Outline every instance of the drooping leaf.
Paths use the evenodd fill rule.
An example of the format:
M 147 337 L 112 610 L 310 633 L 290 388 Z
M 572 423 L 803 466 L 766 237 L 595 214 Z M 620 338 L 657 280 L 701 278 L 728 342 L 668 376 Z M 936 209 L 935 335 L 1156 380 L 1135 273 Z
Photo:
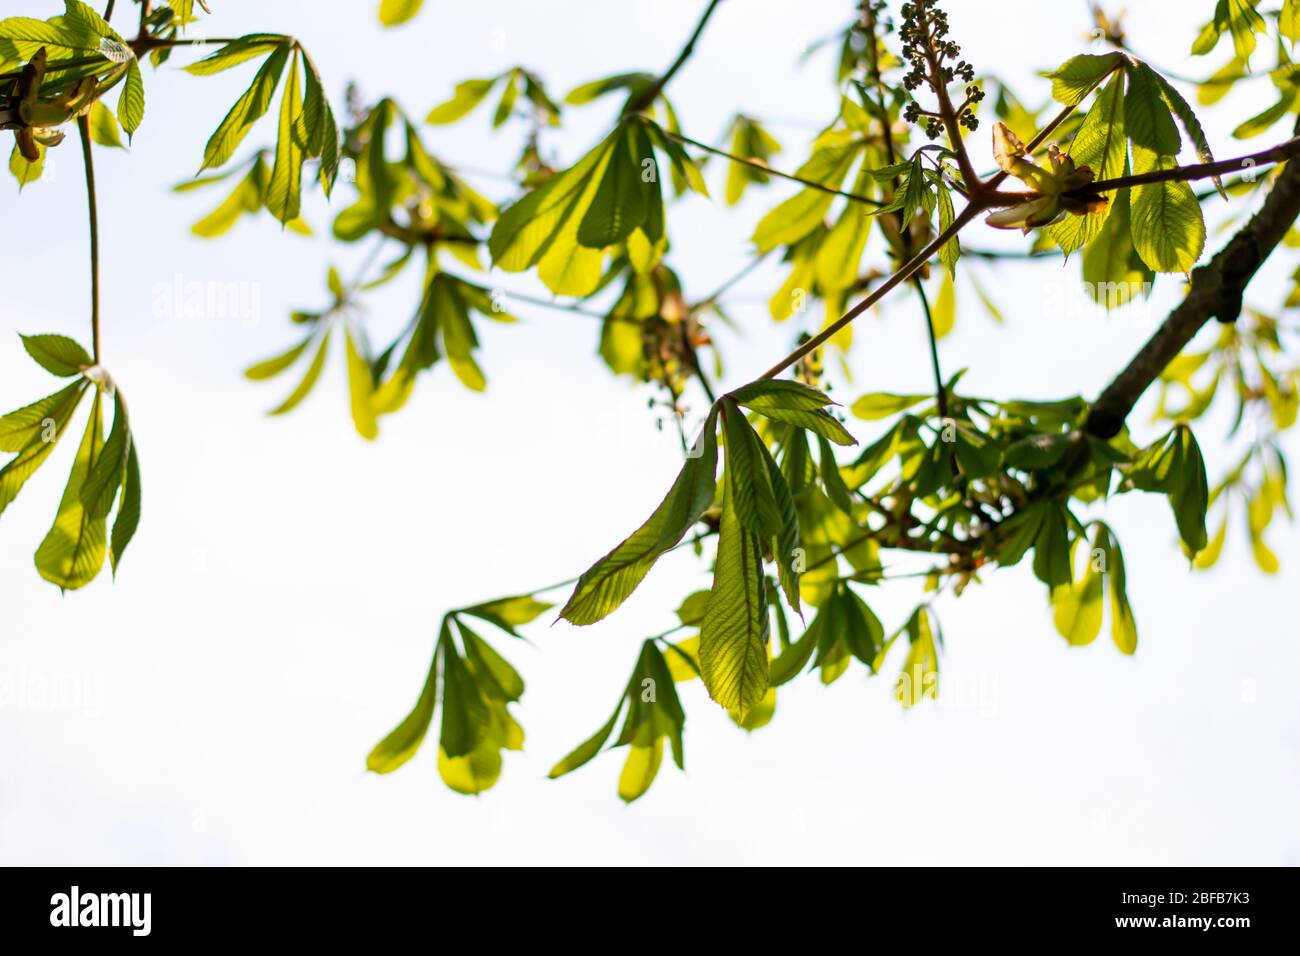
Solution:
M 82 503 L 82 488 L 95 465 L 103 448 L 100 394 L 96 392 L 86 430 L 75 460 L 54 524 L 36 552 L 35 563 L 40 576 L 67 591 L 82 588 L 98 575 L 107 554 L 107 535 L 105 517 L 91 514 Z
M 581 576 L 560 616 L 574 624 L 585 625 L 601 620 L 625 601 L 662 554 L 677 544 L 713 501 L 717 462 L 716 413 L 711 413 L 705 423 L 693 457 L 688 459 L 666 497 L 642 526 Z
M 737 711 L 743 719 L 749 710 L 761 701 L 768 685 L 768 612 L 757 536 L 742 526 L 730 486 L 723 496 L 723 506 L 713 584 L 700 636 L 700 662 L 702 678 L 710 697 L 726 709 Z
M 230 158 L 256 121 L 266 113 L 289 57 L 290 49 L 287 45 L 277 45 L 259 69 L 249 87 L 231 109 L 208 141 L 199 171 L 224 165 Z
M 366 760 L 367 769 L 373 772 L 384 774 L 392 772 L 410 760 L 418 750 L 426 735 L 434 716 L 438 683 L 438 651 L 436 648 L 426 679 L 414 708 L 400 724 L 372 749 Z M 450 641 L 448 623 L 444 620 L 440 640 Z

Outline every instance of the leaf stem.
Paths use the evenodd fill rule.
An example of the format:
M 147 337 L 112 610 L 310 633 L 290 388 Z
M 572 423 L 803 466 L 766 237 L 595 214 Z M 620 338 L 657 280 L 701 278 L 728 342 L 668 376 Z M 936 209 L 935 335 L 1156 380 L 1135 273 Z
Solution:
M 739 156 L 676 132 L 664 130 L 667 135 L 679 142 L 696 147 L 710 153 L 727 159 L 732 162 L 750 167 L 776 177 L 799 183 L 807 187 L 830 194 L 843 197 L 856 202 L 879 207 L 883 203 L 869 197 L 835 188 L 826 184 L 803 178 L 771 167 L 757 160 Z
M 920 300 L 922 306 L 928 338 L 933 375 L 935 380 L 936 396 L 940 416 L 943 420 L 948 418 L 948 407 L 946 391 L 941 371 L 937 345 L 937 341 L 931 309 L 921 278 L 914 275 L 912 280 Z
M 79 135 L 81 140 L 87 190 L 90 256 L 92 308 L 91 321 L 92 326 L 93 358 L 97 365 L 100 361 L 100 272 L 99 233 L 97 207 L 97 195 L 88 115 L 84 114 L 77 119 Z

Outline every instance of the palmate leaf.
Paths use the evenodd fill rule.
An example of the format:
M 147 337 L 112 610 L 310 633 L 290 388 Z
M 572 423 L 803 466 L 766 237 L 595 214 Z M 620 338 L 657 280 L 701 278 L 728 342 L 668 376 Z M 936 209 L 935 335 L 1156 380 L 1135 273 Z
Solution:
M 741 523 L 730 484 L 723 495 L 723 506 L 713 583 L 700 635 L 699 659 L 703 681 L 710 697 L 726 709 L 736 711 L 743 720 L 750 709 L 762 700 L 768 685 L 768 634 L 769 620 L 758 537 Z
M 83 487 L 98 461 L 103 449 L 100 394 L 96 392 L 87 426 L 63 495 L 54 524 L 36 552 L 35 563 L 40 576 L 66 590 L 74 590 L 83 587 L 96 577 L 103 565 L 107 552 L 107 530 L 105 516 L 93 514 L 82 503 Z
M 621 605 L 639 584 L 659 557 L 677 544 L 713 501 L 717 463 L 716 412 L 710 412 L 697 445 L 698 455 L 688 459 L 664 500 L 641 527 L 583 574 L 559 616 L 575 625 L 586 625 L 601 620 Z
M 626 746 L 630 748 L 617 786 L 620 799 L 630 803 L 645 794 L 653 782 L 662 763 L 663 739 L 668 738 L 678 768 L 684 768 L 683 733 L 685 716 L 676 692 L 673 671 L 652 639 L 644 642 L 636 665 L 621 698 L 609 720 L 592 736 L 578 746 L 551 769 L 548 777 L 555 779 L 583 766 L 597 756 L 613 733 L 619 719 L 626 709 L 626 717 L 614 747 Z
M 590 204 L 608 163 L 620 130 L 616 130 L 569 169 L 551 178 L 502 212 L 491 233 L 488 245 L 495 265 L 508 272 L 521 272 L 538 265 L 541 278 L 555 294 L 587 295 L 594 291 L 600 281 L 600 251 L 578 251 L 577 227 Z M 576 269 L 572 260 L 575 255 L 582 258 Z

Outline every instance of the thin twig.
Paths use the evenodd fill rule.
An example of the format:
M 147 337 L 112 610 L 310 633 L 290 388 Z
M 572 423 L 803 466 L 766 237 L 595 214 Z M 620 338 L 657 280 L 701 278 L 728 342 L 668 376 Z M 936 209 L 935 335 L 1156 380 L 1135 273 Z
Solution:
M 948 406 L 945 386 L 941 371 L 937 345 L 937 340 L 931 308 L 922 281 L 919 276 L 913 276 L 913 281 L 921 303 L 927 331 L 933 375 L 935 381 L 936 395 L 939 413 L 942 419 L 948 419 Z
M 653 105 L 655 100 L 692 54 L 696 43 L 721 0 L 710 0 L 708 5 L 687 42 L 672 65 L 649 87 L 637 96 L 629 100 L 624 109 L 625 116 L 639 112 Z
M 767 174 L 798 183 L 810 188 L 857 202 L 878 207 L 884 203 L 866 196 L 841 190 L 823 183 L 803 178 L 771 167 L 759 161 L 736 155 L 679 133 L 666 130 L 667 135 L 679 142 L 690 145 L 733 162 L 759 170 Z

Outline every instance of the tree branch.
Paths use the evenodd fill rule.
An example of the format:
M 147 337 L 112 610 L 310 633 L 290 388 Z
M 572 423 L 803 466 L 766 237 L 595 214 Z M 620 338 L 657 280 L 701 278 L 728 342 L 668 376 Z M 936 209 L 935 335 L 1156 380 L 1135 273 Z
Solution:
M 659 95 L 692 54 L 696 43 L 721 0 L 710 0 L 694 31 L 672 65 L 649 87 L 637 96 L 629 100 L 624 109 L 624 115 L 629 115 L 646 109 L 651 106 Z
M 1249 221 L 1209 263 L 1193 270 L 1190 293 L 1093 404 L 1085 426 L 1088 433 L 1105 440 L 1118 433 L 1141 395 L 1212 317 L 1232 322 L 1240 311 L 1243 291 L 1267 257 L 1281 241 L 1300 214 L 1300 163 L 1287 164 L 1258 211 Z

